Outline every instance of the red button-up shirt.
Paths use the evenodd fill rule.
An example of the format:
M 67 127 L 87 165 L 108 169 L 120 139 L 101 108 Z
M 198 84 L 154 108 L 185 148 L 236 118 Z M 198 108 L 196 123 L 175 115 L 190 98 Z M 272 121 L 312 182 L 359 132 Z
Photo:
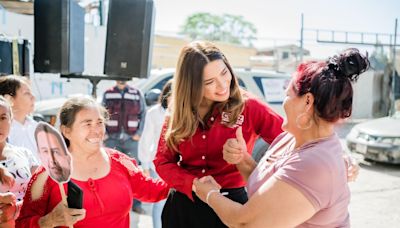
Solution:
M 271 143 L 275 137 L 279 135 L 282 131 L 281 126 L 283 121 L 281 117 L 273 111 L 263 102 L 255 98 L 248 98 L 245 103 L 244 110 L 233 127 L 228 127 L 223 124 L 224 119 L 226 119 L 227 113 L 223 113 L 215 112 L 208 120 L 211 125 L 210 129 L 204 130 L 199 127 L 191 138 L 185 140 L 178 145 L 178 153 L 173 153 L 167 146 L 165 136 L 167 125 L 164 124 L 160 139 L 158 148 L 154 163 L 159 176 L 173 188 L 180 192 L 186 194 L 192 201 L 192 183 L 194 178 L 200 178 L 207 175 L 212 175 L 222 188 L 237 188 L 245 186 L 245 182 L 237 169 L 235 165 L 228 164 L 223 158 L 223 146 L 228 139 L 236 137 L 236 131 L 237 127 L 242 126 L 243 136 L 247 143 L 247 150 L 250 154 L 257 138 L 261 136 L 266 142 Z

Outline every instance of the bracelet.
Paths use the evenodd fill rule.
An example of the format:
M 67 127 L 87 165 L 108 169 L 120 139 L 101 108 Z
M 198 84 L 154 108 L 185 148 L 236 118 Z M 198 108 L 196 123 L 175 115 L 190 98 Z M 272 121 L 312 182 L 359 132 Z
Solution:
M 209 197 L 210 197 L 212 193 L 220 193 L 220 191 L 216 189 L 214 189 L 210 190 L 207 194 L 206 199 L 206 203 L 209 204 Z
M 15 207 L 16 208 L 13 216 L 13 220 L 16 220 L 18 218 L 20 210 L 22 205 L 18 205 L 16 202 Z

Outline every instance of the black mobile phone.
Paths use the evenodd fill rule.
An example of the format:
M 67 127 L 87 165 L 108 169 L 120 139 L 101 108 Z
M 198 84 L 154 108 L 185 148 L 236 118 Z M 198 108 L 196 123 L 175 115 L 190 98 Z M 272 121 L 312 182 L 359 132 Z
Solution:
M 68 193 L 67 198 L 68 208 L 82 209 L 83 199 L 83 192 L 80 187 L 70 180 L 68 183 Z

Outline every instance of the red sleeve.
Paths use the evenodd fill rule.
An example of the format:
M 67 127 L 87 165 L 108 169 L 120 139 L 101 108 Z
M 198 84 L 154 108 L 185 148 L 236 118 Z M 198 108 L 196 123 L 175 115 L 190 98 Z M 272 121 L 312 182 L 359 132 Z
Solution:
M 43 188 L 43 192 L 42 196 L 38 199 L 34 201 L 32 199 L 32 195 L 31 190 L 32 186 L 36 181 L 39 175 L 45 171 L 44 167 L 40 167 L 32 177 L 28 185 L 27 190 L 25 194 L 20 214 L 16 221 L 16 228 L 25 227 L 34 228 L 38 228 L 40 227 L 38 223 L 40 218 L 44 216 L 50 212 L 48 207 L 50 182 L 47 180 Z
M 193 201 L 192 192 L 192 187 L 193 179 L 197 177 L 193 175 L 179 166 L 178 164 L 179 158 L 179 154 L 171 151 L 168 147 L 166 143 L 165 136 L 167 129 L 167 119 L 162 129 L 159 142 L 157 151 L 154 162 L 156 170 L 160 177 L 168 183 L 170 187 L 174 188 L 178 191 L 185 194 Z
M 282 127 L 283 119 L 280 115 L 275 112 L 265 103 L 261 101 L 257 98 L 250 98 L 246 101 L 248 115 L 251 116 L 252 124 L 254 128 L 256 133 L 262 137 L 265 141 L 271 144 L 276 137 L 283 132 Z
M 134 198 L 144 202 L 157 202 L 167 197 L 169 192 L 169 187 L 164 181 L 160 179 L 156 180 L 146 176 L 143 173 L 138 167 L 135 159 L 129 157 L 119 152 L 113 151 L 115 152 L 111 152 L 111 157 L 119 162 L 124 168 L 128 173 L 131 186 L 132 192 Z

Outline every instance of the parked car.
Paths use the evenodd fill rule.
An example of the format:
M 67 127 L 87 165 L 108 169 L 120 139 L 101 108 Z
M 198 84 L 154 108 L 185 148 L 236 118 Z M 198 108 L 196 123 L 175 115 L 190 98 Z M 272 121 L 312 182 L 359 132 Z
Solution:
M 47 122 L 53 125 L 53 126 L 56 125 L 58 113 L 61 107 L 67 99 L 73 97 L 88 96 L 90 95 L 78 94 L 72 94 L 67 97 L 62 97 L 51 99 L 43 100 L 35 102 L 35 108 L 34 112 L 33 117 L 36 121 L 42 121 Z
M 368 121 L 355 125 L 346 137 L 347 145 L 350 151 L 362 154 L 364 158 L 376 161 L 396 164 L 400 164 L 400 110 L 394 114 L 394 115 L 382 118 L 380 118 Z

